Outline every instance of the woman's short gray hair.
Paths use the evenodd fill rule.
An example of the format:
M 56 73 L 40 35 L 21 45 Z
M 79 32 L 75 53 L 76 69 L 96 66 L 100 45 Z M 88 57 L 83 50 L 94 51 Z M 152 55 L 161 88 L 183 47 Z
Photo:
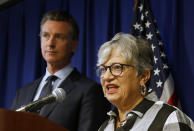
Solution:
M 119 50 L 119 51 L 125 60 L 127 62 L 124 64 L 131 64 L 132 61 L 133 67 L 134 65 L 138 72 L 138 75 L 142 74 L 144 71 L 148 70 L 152 70 L 153 66 L 153 53 L 152 49 L 150 45 L 146 40 L 139 38 L 137 38 L 129 34 L 119 33 L 117 33 L 110 41 L 106 42 L 102 45 L 101 46 L 98 53 L 98 59 L 97 66 L 102 65 L 108 60 L 110 56 L 113 49 L 118 48 Z

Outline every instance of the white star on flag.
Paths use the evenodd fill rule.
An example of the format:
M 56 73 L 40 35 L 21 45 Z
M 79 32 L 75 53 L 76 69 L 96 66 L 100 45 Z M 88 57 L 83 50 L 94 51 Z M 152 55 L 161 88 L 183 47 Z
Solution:
M 163 44 L 160 40 L 158 44 L 161 46 L 163 45 Z
M 163 69 L 168 69 L 168 65 L 167 64 L 163 64 Z
M 143 30 L 143 27 L 141 25 L 140 27 L 140 32 L 144 31 Z
M 145 35 L 147 36 L 147 40 L 151 40 L 153 35 L 150 31 L 149 34 Z
M 158 68 L 154 70 L 154 75 L 158 75 L 159 77 L 160 70 Z
M 163 52 L 161 52 L 161 57 L 166 57 L 165 53 Z
M 143 6 L 142 3 L 139 7 L 140 13 L 143 9 Z
M 144 15 L 142 13 L 141 18 L 142 22 L 144 19 Z
M 135 29 L 139 29 L 140 28 L 140 24 L 138 24 L 137 21 L 135 25 L 133 25 Z
M 162 81 L 160 80 L 157 82 L 156 83 L 158 88 L 161 87 L 162 87 Z
M 156 64 L 158 60 L 158 59 L 155 55 L 154 57 L 154 63 Z
M 145 24 L 147 28 L 149 28 L 151 23 L 150 23 L 148 20 Z
M 155 48 L 156 48 L 152 43 L 151 45 L 151 46 L 153 53 Z
M 145 14 L 146 18 L 148 15 L 148 11 L 146 11 Z

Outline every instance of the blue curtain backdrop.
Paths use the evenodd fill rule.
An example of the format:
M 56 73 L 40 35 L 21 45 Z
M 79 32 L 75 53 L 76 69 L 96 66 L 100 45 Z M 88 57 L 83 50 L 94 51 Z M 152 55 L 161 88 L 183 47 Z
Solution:
M 130 28 L 132 22 L 134 11 L 133 13 L 134 0 L 24 0 L 11 7 L 0 11 L 0 108 L 9 108 L 15 95 L 17 89 L 27 83 L 41 76 L 41 75 L 45 70 L 45 64 L 41 56 L 40 49 L 40 40 L 39 36 L 40 28 L 39 26 L 42 15 L 47 11 L 55 9 L 63 9 L 69 11 L 78 22 L 80 30 L 79 46 L 73 58 L 72 63 L 81 72 L 94 80 L 99 81 L 95 74 L 94 68 L 97 60 L 97 52 L 101 44 L 112 38 L 115 33 L 120 32 L 130 33 L 131 29 Z M 150 0 L 152 10 L 158 25 L 161 34 L 165 49 L 175 82 L 175 87 L 179 97 L 183 111 L 194 120 L 194 109 L 193 98 L 194 87 L 193 83 L 194 79 L 194 67 L 193 69 L 194 61 L 193 55 L 194 47 L 194 19 L 193 15 L 194 9 L 194 0 Z

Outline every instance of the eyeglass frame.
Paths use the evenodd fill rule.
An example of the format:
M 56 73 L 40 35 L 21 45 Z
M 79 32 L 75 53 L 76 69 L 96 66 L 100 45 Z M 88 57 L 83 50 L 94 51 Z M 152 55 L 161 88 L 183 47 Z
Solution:
M 115 63 L 113 63 L 113 64 L 109 66 L 101 65 L 96 67 L 96 72 L 97 76 L 101 78 L 103 77 L 102 74 L 102 72 L 100 70 L 100 67 L 104 67 L 105 69 L 105 71 L 103 75 L 106 73 L 106 72 L 108 68 L 110 72 L 113 76 L 118 77 L 119 76 L 123 73 L 124 67 L 125 66 L 127 66 L 135 68 L 135 66 L 127 64 Z M 121 66 L 121 71 L 118 75 L 114 75 L 114 73 L 112 73 L 112 67 L 115 65 L 118 64 Z M 97 73 L 99 70 L 100 72 L 101 73 Z

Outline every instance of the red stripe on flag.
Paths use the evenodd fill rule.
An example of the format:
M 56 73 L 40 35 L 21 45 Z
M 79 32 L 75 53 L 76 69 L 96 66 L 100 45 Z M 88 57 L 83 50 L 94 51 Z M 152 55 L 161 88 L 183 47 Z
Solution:
M 178 107 L 178 101 L 177 96 L 175 91 L 173 91 L 173 93 L 171 97 L 169 98 L 168 103 L 169 104 L 173 105 L 177 107 Z

